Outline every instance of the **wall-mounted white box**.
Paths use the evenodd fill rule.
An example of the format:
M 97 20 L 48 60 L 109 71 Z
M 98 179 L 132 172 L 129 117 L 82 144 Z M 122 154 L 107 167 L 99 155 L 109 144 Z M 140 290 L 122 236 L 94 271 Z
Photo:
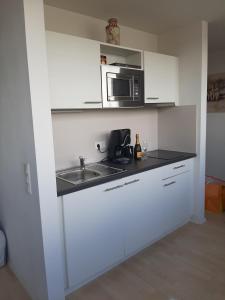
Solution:
M 4 234 L 1 230 L 0 233 L 0 268 L 4 266 L 6 262 L 6 239 Z

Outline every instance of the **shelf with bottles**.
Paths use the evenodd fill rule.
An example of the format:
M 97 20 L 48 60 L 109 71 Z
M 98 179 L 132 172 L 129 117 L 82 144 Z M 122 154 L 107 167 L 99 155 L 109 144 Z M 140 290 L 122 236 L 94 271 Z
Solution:
M 115 65 L 119 64 L 122 67 L 130 68 L 135 69 L 143 69 L 143 51 L 141 50 L 124 47 L 105 43 L 101 43 L 100 46 L 100 51 L 101 55 L 100 60 L 101 64 Z

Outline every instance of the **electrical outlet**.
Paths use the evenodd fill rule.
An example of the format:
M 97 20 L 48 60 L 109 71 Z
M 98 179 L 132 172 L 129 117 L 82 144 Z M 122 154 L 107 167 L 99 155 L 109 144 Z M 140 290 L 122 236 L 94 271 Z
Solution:
M 101 151 L 105 151 L 106 147 L 106 143 L 103 141 L 99 141 L 95 142 L 95 149 L 98 150 L 99 150 L 97 146 L 98 145 L 100 145 L 100 149 Z

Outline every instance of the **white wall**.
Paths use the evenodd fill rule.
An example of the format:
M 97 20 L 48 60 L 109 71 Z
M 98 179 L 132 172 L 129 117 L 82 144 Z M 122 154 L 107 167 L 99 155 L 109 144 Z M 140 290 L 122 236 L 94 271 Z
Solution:
M 214 176 L 219 178 L 225 180 L 225 136 L 224 132 L 225 124 L 225 113 L 208 113 L 207 118 L 207 137 L 206 150 L 206 174 L 210 176 Z
M 25 22 L 28 67 L 31 98 L 31 103 L 34 133 L 34 138 L 36 155 L 38 184 L 39 192 L 39 200 L 41 215 L 41 219 L 44 253 L 45 271 L 47 286 L 48 300 L 64 300 L 64 285 L 63 260 L 61 250 L 61 238 L 60 233 L 61 223 L 61 219 L 59 215 L 57 199 L 55 175 L 54 150 L 53 141 L 49 90 L 45 32 L 44 17 L 44 9 L 42 0 L 24 0 Z
M 158 41 L 159 51 L 169 54 L 179 56 L 179 99 L 181 105 L 196 105 L 197 116 L 196 119 L 196 147 L 197 153 L 195 173 L 195 204 L 193 220 L 197 222 L 204 222 L 204 196 L 205 174 L 205 160 L 206 126 L 206 106 L 207 84 L 207 64 L 208 56 L 207 58 L 208 48 L 208 28 L 206 22 L 198 22 L 187 27 L 178 29 L 172 32 L 160 36 Z
M 159 149 L 165 149 L 177 151 L 181 151 L 193 153 L 196 153 L 196 106 L 192 105 L 193 106 L 180 106 L 172 108 L 160 109 L 158 115 L 158 145 Z
M 209 74 L 213 74 L 224 73 L 225 71 L 225 51 L 216 51 L 218 52 L 209 53 L 208 62 L 208 72 Z
M 89 162 L 97 161 L 103 159 L 107 154 L 99 154 L 94 147 L 95 141 L 107 141 L 110 131 L 114 129 L 126 128 L 130 128 L 132 133 L 132 141 L 134 145 L 134 139 L 135 133 L 140 133 L 140 138 L 142 143 L 145 142 L 149 145 L 149 149 L 157 149 L 158 145 L 157 132 L 157 114 L 155 111 L 147 110 L 133 110 L 108 111 L 93 111 L 77 113 L 55 114 L 52 115 L 53 123 L 53 130 L 55 150 L 56 166 L 57 169 L 73 166 L 78 163 L 78 156 L 82 155 L 86 157 Z
M 225 137 L 224 133 L 225 123 L 225 112 L 219 113 L 207 113 L 207 122 L 206 155 L 206 174 L 208 175 L 217 177 L 225 180 L 225 165 L 224 161 L 225 145 Z M 209 75 L 214 74 L 225 73 L 225 51 L 217 51 L 219 52 L 210 53 L 208 61 L 208 71 Z
M 0 63 L 1 67 L 0 86 L 0 159 L 1 163 L 0 174 L 0 219 L 7 236 L 9 252 L 9 264 L 30 295 L 35 300 L 64 300 L 63 281 L 63 275 L 61 261 L 58 217 L 54 171 L 54 159 L 51 126 L 51 118 L 48 91 L 47 63 L 46 65 L 43 5 L 42 0 L 2 0 L 0 14 Z M 24 167 L 24 163 L 29 163 L 31 171 L 32 194 L 28 194 L 26 190 Z
M 47 292 L 43 252 L 40 213 L 36 164 L 30 96 L 24 25 L 23 1 L 4 0 L 1 2 L 0 19 L 0 63 L 1 67 L 0 86 L 0 150 L 1 171 L 0 182 L 1 221 L 7 236 L 9 252 L 9 262 L 10 266 L 27 289 L 30 295 L 36 296 L 36 299 L 47 299 Z M 26 192 L 24 173 L 24 164 L 29 162 L 31 167 L 32 189 L 34 194 L 30 195 Z
M 104 155 L 98 154 L 94 147 L 94 141 L 99 140 L 105 140 L 112 129 L 127 128 L 131 128 L 133 136 L 138 131 L 141 135 L 149 144 L 151 149 L 157 148 L 157 110 L 153 109 L 146 112 L 138 110 L 108 111 L 100 112 L 96 111 L 88 112 L 52 115 L 56 164 L 56 169 L 58 169 L 71 166 L 78 162 L 77 157 L 82 154 L 87 157 L 89 161 L 95 161 L 104 157 Z M 71 34 L 87 38 L 105 41 L 105 31 L 106 21 L 49 6 L 45 6 L 45 21 L 47 30 Z M 121 26 L 121 44 L 125 46 L 155 51 L 157 50 L 157 36 L 155 35 L 133 29 L 127 27 Z
M 69 34 L 101 41 L 104 42 L 106 41 L 105 31 L 105 27 L 107 24 L 107 20 L 103 20 L 92 17 L 87 16 L 69 11 L 45 5 L 45 19 L 46 29 L 52 31 Z M 157 36 L 153 34 L 148 33 L 138 30 L 124 26 L 120 26 L 121 45 L 129 47 L 138 48 L 147 50 L 157 51 Z

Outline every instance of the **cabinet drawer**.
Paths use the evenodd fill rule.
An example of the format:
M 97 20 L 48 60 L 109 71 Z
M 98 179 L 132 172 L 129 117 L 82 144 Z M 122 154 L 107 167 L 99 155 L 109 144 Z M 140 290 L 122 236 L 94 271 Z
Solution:
M 192 206 L 191 201 L 192 197 L 192 187 L 191 183 L 192 177 L 190 170 L 186 172 L 182 173 L 164 180 L 161 180 L 160 185 L 161 183 L 161 195 L 162 199 L 161 200 L 163 204 L 164 209 L 163 213 L 164 223 L 164 232 L 174 230 L 178 226 L 186 222 L 190 219 Z
M 162 180 L 166 180 L 167 178 L 175 176 L 185 172 L 189 171 L 193 169 L 193 159 L 189 159 L 187 160 L 181 161 L 171 164 L 167 166 L 165 166 L 159 169 L 161 173 L 160 177 L 161 177 Z

